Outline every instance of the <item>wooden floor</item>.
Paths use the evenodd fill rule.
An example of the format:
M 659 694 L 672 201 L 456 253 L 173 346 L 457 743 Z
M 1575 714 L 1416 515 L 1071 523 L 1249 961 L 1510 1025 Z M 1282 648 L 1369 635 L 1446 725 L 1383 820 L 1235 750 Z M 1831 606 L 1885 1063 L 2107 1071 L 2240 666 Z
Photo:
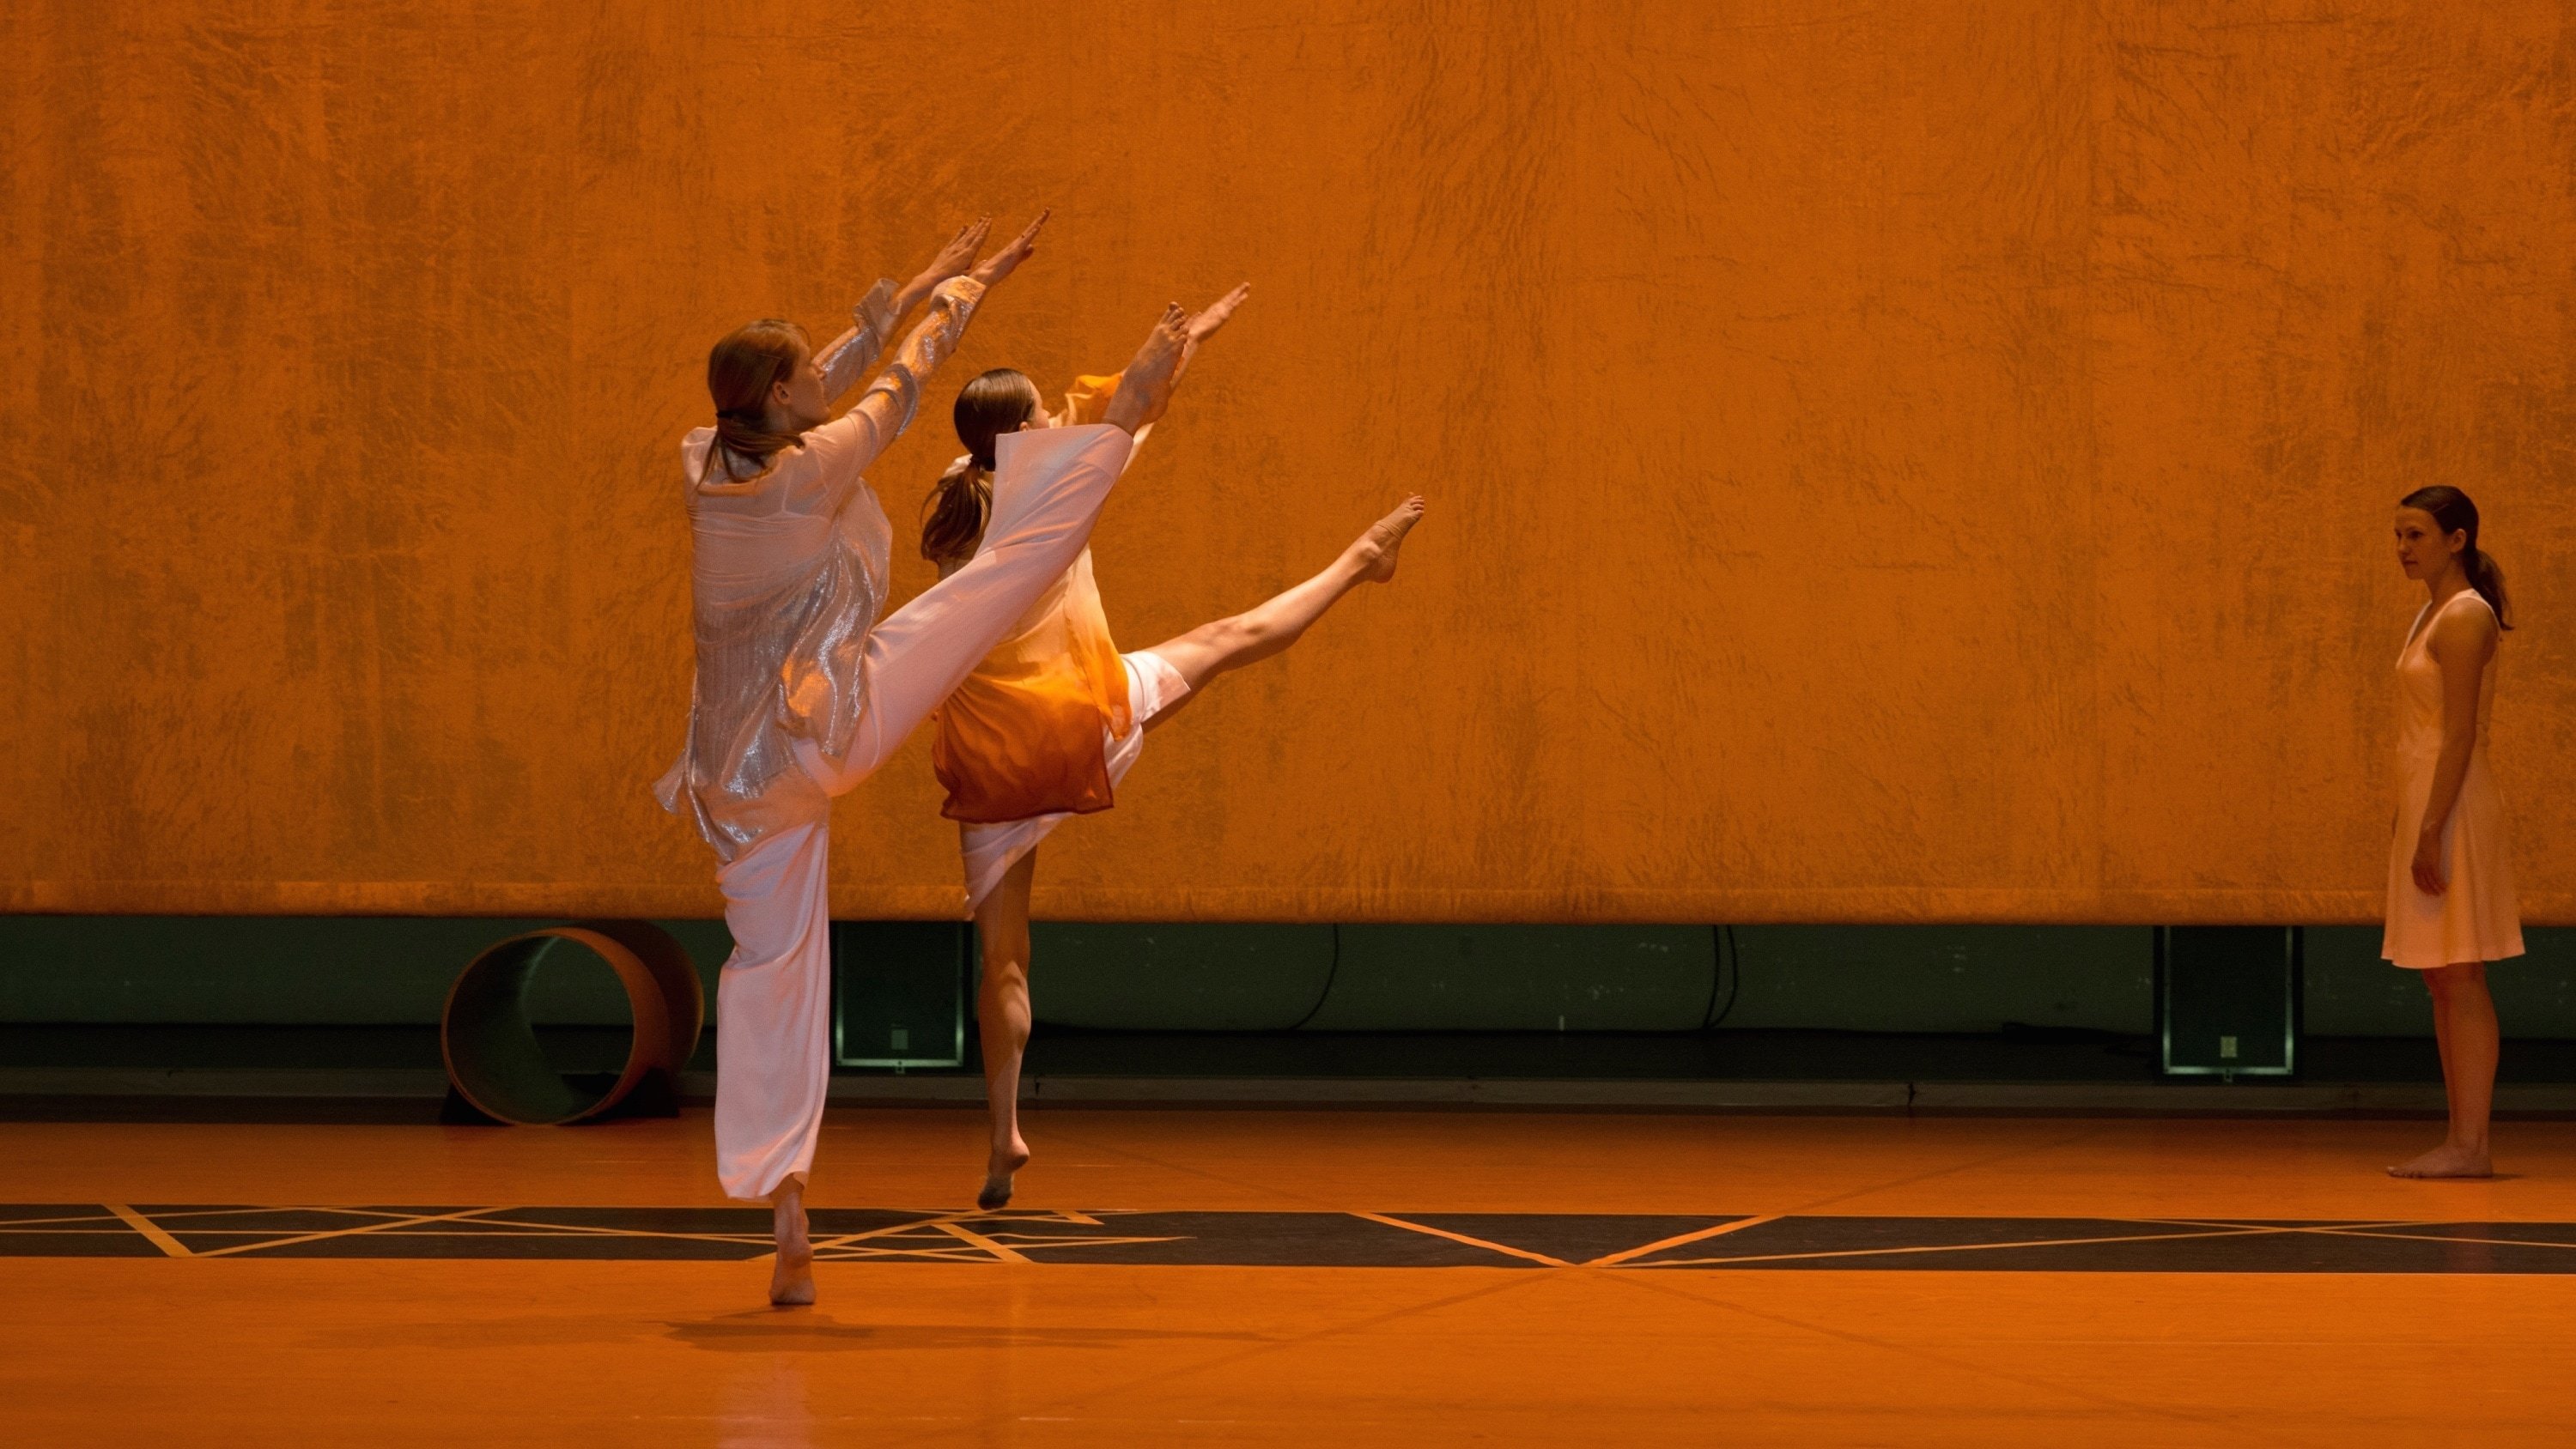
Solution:
M 712 1189 L 705 1114 L 589 1130 L 355 1126 L 0 1124 L 0 1200 L 22 1228 L 0 1260 L 0 1437 L 13 1444 L 982 1445 L 1459 1444 L 2331 1445 L 2569 1443 L 2576 1406 L 2576 1123 L 2508 1123 L 2487 1184 L 2398 1183 L 2379 1174 L 2434 1130 L 2426 1123 L 1059 1111 L 1030 1119 L 1039 1163 L 1021 1179 L 1026 1223 L 1107 1232 L 1143 1212 L 1163 1248 L 1085 1249 L 1092 1261 L 970 1249 L 1002 1232 L 962 1210 L 977 1178 L 979 1119 L 961 1111 L 857 1112 L 834 1117 L 818 1164 L 816 1207 L 913 1210 L 901 1219 L 963 1246 L 946 1256 L 894 1252 L 819 1267 L 823 1302 L 812 1310 L 771 1311 L 759 1301 L 767 1266 L 727 1233 L 667 1227 L 731 1221 Z M 562 1234 L 530 1236 L 487 1214 L 471 1233 L 424 1237 L 420 1219 L 483 1208 L 694 1208 L 627 1239 L 577 1225 L 599 1258 L 559 1256 Z M 1651 1219 L 1718 1225 L 1668 1266 L 1549 1246 L 1658 1231 Z M 2065 1249 L 2066 1271 L 1995 1240 L 2130 1242 L 2148 1225 L 2178 1245 Z M 1264 1253 L 1295 1262 L 1417 1261 L 1369 1244 L 1416 1244 L 1443 1266 L 1243 1266 Z M 408 1217 L 268 1216 L 229 1210 L 407 1204 Z M 1888 1246 L 1919 1226 L 1927 1243 L 1972 1239 L 1971 1251 Z M 1113 1251 L 1202 1253 L 1152 1262 L 1100 1261 Z M 414 1225 L 344 1238 L 334 1222 Z M 1171 1222 L 1219 1225 L 1198 1249 Z M 617 1214 L 556 1214 L 546 1222 L 620 1222 Z

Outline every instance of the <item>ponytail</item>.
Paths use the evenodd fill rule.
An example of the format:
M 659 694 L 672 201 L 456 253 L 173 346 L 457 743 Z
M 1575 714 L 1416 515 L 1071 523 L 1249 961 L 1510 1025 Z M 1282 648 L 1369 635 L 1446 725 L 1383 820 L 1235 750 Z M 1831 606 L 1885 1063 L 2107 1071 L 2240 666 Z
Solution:
M 2501 629 L 2509 630 L 2513 628 L 2503 572 L 2492 556 L 2472 544 L 2463 553 L 2462 564 L 2470 585 L 2488 604 L 2495 614 Z
M 716 445 L 723 449 L 765 466 L 775 454 L 799 443 L 802 434 L 795 432 L 775 432 L 766 428 L 762 417 L 729 412 L 718 414 L 716 425 Z
M 2459 557 L 2463 572 L 2471 588 L 2481 596 L 2493 612 L 2501 629 L 2513 629 L 2510 605 L 2501 566 L 2478 546 L 2480 519 L 2475 503 L 2461 490 L 2445 485 L 2436 485 L 2413 491 L 2401 499 L 2398 506 L 2430 514 L 2445 539 L 2453 532 L 2466 532 L 2465 545 Z
M 980 544 L 990 515 L 998 438 L 1019 429 L 1037 414 L 1041 401 L 1035 385 L 1023 374 L 1011 369 L 993 369 L 967 382 L 953 408 L 953 422 L 967 453 L 942 476 L 926 503 L 921 550 L 924 558 L 942 566 L 969 558 Z
M 941 566 L 970 557 L 980 543 L 989 518 L 992 492 L 992 468 L 988 459 L 960 458 L 939 480 L 925 506 L 921 551 L 923 558 Z

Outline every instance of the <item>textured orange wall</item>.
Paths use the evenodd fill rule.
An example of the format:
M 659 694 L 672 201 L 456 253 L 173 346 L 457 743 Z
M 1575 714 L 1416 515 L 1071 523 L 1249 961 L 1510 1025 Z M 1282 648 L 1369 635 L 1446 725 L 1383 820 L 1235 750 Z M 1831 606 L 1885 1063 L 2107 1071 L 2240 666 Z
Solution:
M 1112 508 L 1096 556 L 1120 640 L 1135 648 L 1299 577 L 1408 488 L 1434 501 L 1398 586 L 1357 597 L 1285 660 L 1229 681 L 1153 743 L 1118 808 L 1048 846 L 1039 908 L 1057 916 L 1576 919 L 2372 920 L 2385 862 L 2390 668 L 2416 599 L 2388 556 L 2392 498 L 2435 480 L 2475 492 L 2530 623 L 2506 645 L 2495 739 L 2531 919 L 2576 921 L 2568 499 L 2576 229 L 2576 47 L 2559 4 L 1753 4 L 883 5 L 496 0 L 445 7 L 16 0 L 0 18 L 0 616 L 6 619 L 0 907 L 23 910 L 713 913 L 708 854 L 646 791 L 678 745 L 690 666 L 674 443 L 701 415 L 704 348 L 734 322 L 780 312 L 822 327 L 968 214 L 1058 208 L 1046 250 L 994 303 L 875 482 L 900 523 L 951 451 L 943 403 L 965 376 L 1007 361 L 1047 378 L 1113 365 L 1160 301 L 1258 285 Z M 947 915 L 960 896 L 921 741 L 837 817 L 841 913 Z

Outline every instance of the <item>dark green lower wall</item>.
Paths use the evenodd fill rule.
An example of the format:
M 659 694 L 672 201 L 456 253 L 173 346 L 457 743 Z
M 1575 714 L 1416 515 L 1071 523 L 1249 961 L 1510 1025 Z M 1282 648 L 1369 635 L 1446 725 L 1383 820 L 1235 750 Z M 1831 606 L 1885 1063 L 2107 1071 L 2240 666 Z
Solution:
M 1040 925 L 1034 989 L 1044 1023 L 1129 1030 L 1694 1030 L 1718 1010 L 1726 1027 L 1988 1033 L 2007 1023 L 2145 1033 L 2152 1022 L 2152 932 L 2146 927 L 1557 927 L 1110 925 Z M 542 922 L 494 919 L 0 917 L 0 1022 L 408 1025 L 434 1023 L 453 974 L 483 946 Z M 2320 1036 L 2413 1036 L 2430 1029 L 2420 982 L 2378 960 L 2375 928 L 2312 928 L 2307 934 L 2307 1029 Z M 2529 956 L 2491 970 L 2508 1035 L 2576 1039 L 2576 930 L 2532 930 Z M 583 953 L 564 950 L 541 974 L 531 1012 L 542 1022 L 607 1024 L 625 1019 L 613 976 Z M 730 942 L 720 922 L 664 922 L 686 942 L 710 988 Z
M 20 1023 L 414 1025 L 436 1023 L 450 982 L 479 951 L 498 941 L 553 921 L 481 918 L 0 916 L 0 1020 Z M 623 1023 L 627 1018 L 622 992 L 605 964 L 577 949 L 553 953 L 531 987 L 531 1016 L 549 1024 Z M 714 977 L 731 945 L 722 922 L 664 922 L 688 947 L 712 998 Z

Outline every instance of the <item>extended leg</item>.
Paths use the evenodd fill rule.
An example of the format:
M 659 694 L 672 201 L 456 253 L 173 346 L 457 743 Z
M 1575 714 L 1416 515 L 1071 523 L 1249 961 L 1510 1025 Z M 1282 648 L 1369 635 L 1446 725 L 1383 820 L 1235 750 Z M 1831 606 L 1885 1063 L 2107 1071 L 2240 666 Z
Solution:
M 2494 1079 L 2500 1052 L 2500 1031 L 2481 963 L 2464 961 L 2425 973 L 2432 992 L 2443 1058 L 2449 1125 L 2443 1145 L 2389 1171 L 2401 1177 L 2484 1177 L 2492 1175 L 2489 1132 Z
M 1183 317 L 1168 311 L 1123 374 L 1126 380 L 1100 424 L 1006 435 L 999 441 L 994 496 L 983 543 L 969 563 L 872 629 L 861 665 L 868 697 L 852 739 L 836 756 L 802 740 L 795 753 L 800 766 L 832 796 L 845 793 L 878 768 L 953 690 L 1079 555 L 1133 447 L 1133 432 L 1152 423 L 1169 402 L 1184 346 Z
M 1168 661 L 1191 688 L 1184 704 L 1217 676 L 1283 652 L 1350 590 L 1364 582 L 1386 582 L 1394 578 L 1400 546 L 1423 512 L 1423 502 L 1417 495 L 1374 524 L 1322 572 L 1243 613 L 1206 624 L 1154 647 L 1151 651 Z M 1177 704 L 1157 717 L 1156 724 L 1179 709 Z
M 955 688 L 1079 556 L 1133 444 L 1124 432 L 1099 426 L 1013 435 L 1006 439 L 986 543 L 965 566 L 877 624 L 865 645 L 861 668 L 868 697 L 847 750 L 835 759 L 805 740 L 796 747 L 799 764 L 831 795 L 843 794 L 874 772 Z
M 992 1131 L 987 1177 L 976 1205 L 987 1212 L 1005 1206 L 1012 1198 L 1014 1173 L 1027 1163 L 1030 1153 L 1019 1130 L 1017 1106 L 1022 1063 L 1033 1020 L 1028 981 L 1030 958 L 1029 906 L 1036 856 L 1033 850 L 1015 863 L 978 907 L 975 922 L 983 962 L 977 1009 Z

